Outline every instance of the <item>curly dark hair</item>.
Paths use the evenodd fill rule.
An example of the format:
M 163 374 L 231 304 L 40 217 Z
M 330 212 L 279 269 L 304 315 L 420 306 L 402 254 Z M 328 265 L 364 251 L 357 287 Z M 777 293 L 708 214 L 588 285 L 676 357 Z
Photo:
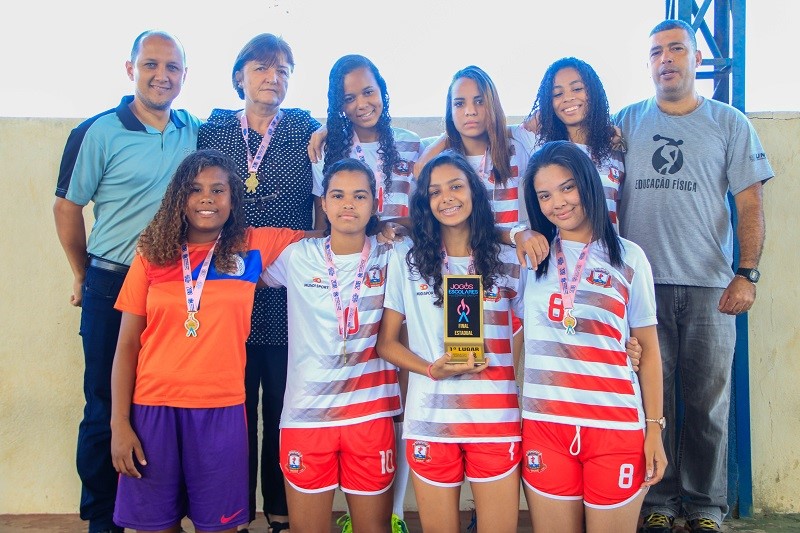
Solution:
M 592 161 L 579 147 L 568 141 L 560 140 L 546 143 L 532 155 L 523 178 L 523 183 L 526 207 L 530 218 L 531 229 L 543 234 L 551 244 L 557 233 L 557 228 L 542 212 L 535 189 L 534 180 L 537 173 L 541 168 L 556 164 L 566 170 L 575 178 L 581 203 L 592 228 L 592 238 L 604 246 L 609 256 L 609 264 L 618 267 L 622 265 L 622 243 L 610 220 L 602 182 Z M 550 254 L 553 249 L 551 245 L 549 256 L 538 265 L 536 273 L 537 280 L 547 274 Z
M 465 154 L 463 142 L 453 120 L 452 101 L 452 92 L 454 84 L 460 79 L 465 78 L 471 79 L 476 82 L 479 91 L 484 100 L 489 124 L 487 130 L 489 141 L 489 149 L 496 183 L 504 186 L 512 174 L 510 160 L 512 154 L 508 136 L 506 116 L 502 108 L 497 90 L 492 80 L 485 71 L 474 65 L 470 65 L 456 72 L 453 77 L 449 86 L 446 99 L 445 128 L 447 136 L 446 147 L 451 148 L 462 154 Z
M 227 174 L 230 187 L 231 205 L 231 212 L 222 229 L 222 234 L 215 250 L 215 268 L 221 272 L 232 272 L 237 269 L 233 255 L 247 250 L 246 241 L 247 228 L 242 203 L 244 193 L 242 180 L 238 176 L 235 164 L 231 158 L 216 149 L 206 149 L 197 151 L 187 156 L 177 168 L 167 188 L 159 208 L 152 220 L 141 234 L 138 243 L 138 252 L 152 264 L 163 266 L 180 260 L 181 245 L 187 238 L 188 224 L 184 213 L 194 180 L 200 172 L 209 167 L 219 167 Z
M 612 153 L 612 139 L 615 133 L 610 117 L 608 99 L 601 80 L 593 68 L 583 60 L 573 57 L 564 57 L 552 63 L 546 70 L 541 82 L 529 117 L 538 114 L 539 129 L 538 133 L 540 144 L 558 140 L 570 140 L 566 125 L 557 117 L 552 104 L 555 75 L 561 70 L 567 68 L 575 69 L 583 81 L 586 92 L 588 108 L 586 117 L 581 127 L 586 132 L 587 144 L 593 161 L 598 165 Z
M 410 200 L 410 210 L 412 223 L 411 234 L 413 244 L 406 258 L 409 268 L 431 284 L 437 297 L 435 305 L 441 307 L 443 303 L 442 245 L 440 223 L 434 216 L 430 207 L 429 192 L 432 171 L 437 167 L 445 165 L 454 166 L 465 175 L 471 191 L 472 199 L 472 211 L 468 219 L 470 230 L 470 242 L 476 274 L 481 274 L 484 288 L 491 288 L 500 274 L 502 263 L 498 257 L 501 249 L 500 233 L 495 229 L 494 216 L 487 191 L 480 178 L 465 157 L 451 149 L 444 151 L 429 161 L 423 168 L 418 179 L 416 188 Z
M 373 200 L 376 198 L 376 180 L 372 169 L 364 163 L 354 158 L 346 157 L 334 163 L 325 169 L 322 184 L 323 192 L 322 196 L 325 197 L 329 189 L 330 183 L 334 176 L 339 172 L 347 171 L 363 173 L 366 177 Z M 370 235 L 376 233 L 379 222 L 377 215 L 373 214 L 370 218 L 365 229 L 365 234 Z M 330 221 L 327 216 L 325 217 L 326 225 L 325 235 L 329 235 L 331 227 Z
M 380 90 L 383 108 L 376 126 L 379 138 L 379 152 L 384 176 L 384 188 L 390 187 L 392 170 L 401 158 L 396 146 L 391 126 L 391 118 L 389 112 L 389 96 L 385 80 L 373 62 L 361 55 L 352 54 L 343 56 L 334 63 L 329 75 L 327 120 L 326 125 L 328 131 L 326 141 L 324 170 L 338 160 L 349 157 L 353 142 L 353 133 L 352 124 L 344 115 L 342 110 L 344 106 L 344 79 L 347 74 L 359 68 L 368 68 L 374 76 Z

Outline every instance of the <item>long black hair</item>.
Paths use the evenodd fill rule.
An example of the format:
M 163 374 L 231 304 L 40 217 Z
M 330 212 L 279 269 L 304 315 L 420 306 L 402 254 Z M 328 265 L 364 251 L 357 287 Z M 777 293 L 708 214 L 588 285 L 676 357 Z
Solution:
M 443 269 L 441 230 L 440 224 L 431 211 L 429 195 L 429 189 L 432 171 L 439 166 L 448 165 L 455 167 L 464 174 L 471 190 L 472 202 L 472 211 L 468 219 L 470 231 L 470 246 L 472 253 L 475 273 L 482 276 L 484 289 L 492 287 L 500 274 L 502 263 L 498 257 L 500 250 L 500 236 L 495 227 L 494 216 L 486 189 L 476 172 L 462 155 L 452 150 L 445 150 L 427 163 L 423 168 L 417 181 L 417 186 L 410 200 L 410 215 L 412 222 L 411 234 L 413 244 L 406 258 L 409 268 L 431 284 L 437 297 L 434 305 L 443 306 Z
M 601 243 L 607 251 L 610 264 L 617 267 L 622 264 L 622 244 L 610 220 L 602 183 L 596 168 L 590 158 L 577 146 L 571 142 L 561 140 L 546 143 L 531 156 L 523 180 L 526 207 L 530 219 L 531 229 L 543 234 L 551 244 L 557 233 L 557 228 L 541 211 L 534 184 L 534 179 L 539 170 L 550 165 L 557 165 L 568 171 L 574 178 L 577 186 L 581 203 L 592 228 L 592 239 Z M 537 279 L 547 274 L 549 262 L 549 253 L 547 258 L 538 265 L 536 275 Z
M 329 75 L 327 120 L 326 125 L 328 132 L 327 136 L 324 163 L 324 168 L 343 158 L 349 157 L 353 142 L 353 134 L 352 123 L 347 119 L 342 110 L 344 105 L 344 79 L 347 74 L 360 68 L 367 68 L 374 76 L 380 90 L 383 108 L 376 125 L 379 141 L 379 152 L 384 176 L 384 187 L 388 189 L 391 182 L 392 170 L 400 159 L 400 155 L 395 145 L 395 141 L 391 126 L 391 118 L 389 112 L 389 96 L 386 83 L 376 66 L 367 58 L 361 55 L 352 54 L 343 56 L 334 63 Z
M 585 119 L 581 127 L 586 133 L 586 144 L 595 163 L 599 164 L 609 156 L 612 151 L 612 139 L 615 133 L 610 117 L 608 99 L 601 80 L 593 68 L 583 60 L 573 57 L 564 57 L 552 63 L 547 69 L 542 79 L 529 117 L 538 113 L 539 131 L 537 132 L 541 143 L 559 140 L 570 140 L 566 126 L 557 116 L 553 107 L 553 93 L 556 74 L 563 69 L 574 68 L 581 78 L 585 89 L 588 107 Z

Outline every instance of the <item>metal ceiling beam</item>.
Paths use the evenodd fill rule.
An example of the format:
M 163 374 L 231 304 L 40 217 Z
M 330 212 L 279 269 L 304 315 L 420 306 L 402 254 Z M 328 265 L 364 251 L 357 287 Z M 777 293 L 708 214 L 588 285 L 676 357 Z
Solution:
M 712 56 L 703 59 L 701 68 L 697 73 L 697 79 L 713 79 L 714 85 L 713 99 L 733 105 L 741 111 L 745 112 L 745 38 L 746 0 L 702 0 L 701 5 L 695 0 L 666 0 L 666 9 L 665 18 L 676 18 L 688 22 L 699 34 L 697 43 L 704 43 Z M 709 25 L 707 21 L 709 17 L 712 21 Z

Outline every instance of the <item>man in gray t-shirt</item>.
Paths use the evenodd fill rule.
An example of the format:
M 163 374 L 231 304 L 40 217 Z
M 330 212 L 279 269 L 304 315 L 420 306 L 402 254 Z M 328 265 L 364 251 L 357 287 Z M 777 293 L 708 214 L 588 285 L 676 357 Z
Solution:
M 727 511 L 727 438 L 731 372 L 735 338 L 735 315 L 748 311 L 755 300 L 759 261 L 765 232 L 762 203 L 762 185 L 774 175 L 756 134 L 745 115 L 730 106 L 700 97 L 695 90 L 695 71 L 701 60 L 692 28 L 683 21 L 666 20 L 651 31 L 650 63 L 656 96 L 622 109 L 614 119 L 627 141 L 626 166 L 627 173 L 620 204 L 621 235 L 642 246 L 651 264 L 656 288 L 659 342 L 664 368 L 664 413 L 645 413 L 648 422 L 666 416 L 666 427 L 663 431 L 668 462 L 663 481 L 650 489 L 643 504 L 644 532 L 667 533 L 675 517 L 684 514 L 692 531 L 717 531 Z M 681 433 L 675 441 L 675 373 L 680 373 L 685 411 Z M 734 196 L 738 220 L 736 230 L 740 246 L 740 258 L 735 273 L 732 269 L 733 236 L 727 192 Z M 661 431 L 659 423 L 647 423 L 647 431 Z

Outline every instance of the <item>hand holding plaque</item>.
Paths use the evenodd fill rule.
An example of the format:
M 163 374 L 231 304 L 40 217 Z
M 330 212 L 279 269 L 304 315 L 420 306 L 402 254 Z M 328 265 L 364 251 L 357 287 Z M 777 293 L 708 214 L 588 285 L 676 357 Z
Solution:
M 432 363 L 429 368 L 429 375 L 431 379 L 438 380 L 446 379 L 465 374 L 474 374 L 482 372 L 489 367 L 491 363 L 489 357 L 484 357 L 484 364 L 476 364 L 473 353 L 469 352 L 466 361 L 462 363 L 452 361 L 452 354 L 446 353 Z
M 466 363 L 470 354 L 474 353 L 475 365 L 481 365 L 485 364 L 483 329 L 483 296 L 482 277 L 478 275 L 445 275 L 443 279 L 444 301 L 444 343 L 445 351 L 450 353 L 452 357 L 447 363 Z

